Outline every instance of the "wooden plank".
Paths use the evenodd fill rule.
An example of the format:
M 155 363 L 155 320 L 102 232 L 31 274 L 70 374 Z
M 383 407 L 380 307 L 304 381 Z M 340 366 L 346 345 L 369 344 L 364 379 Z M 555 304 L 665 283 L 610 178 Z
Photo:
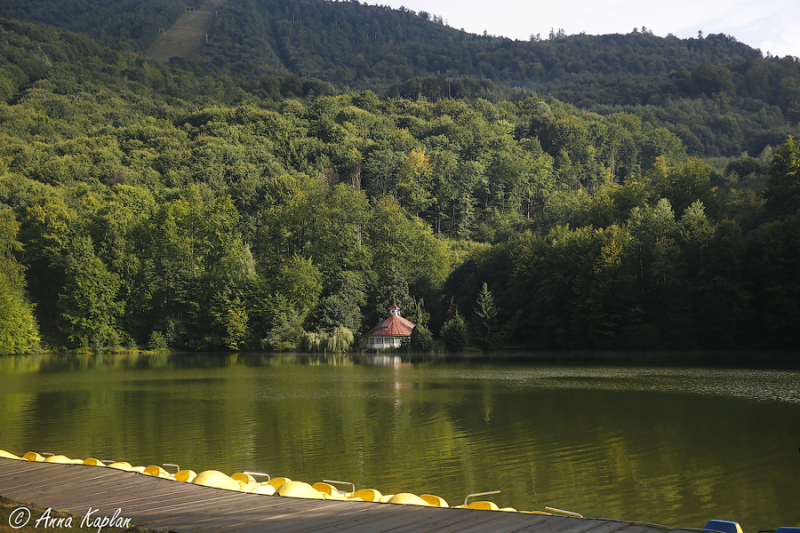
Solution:
M 62 465 L 46 464 L 41 466 L 47 469 L 47 476 L 42 476 L 40 471 L 31 471 L 14 475 L 7 483 L 13 483 L 13 488 L 19 490 L 24 490 L 33 487 L 44 488 L 50 486 L 56 486 L 74 480 L 77 471 L 69 469 L 69 465 Z M 55 466 L 60 466 L 65 468 L 52 468 Z
M 460 509 L 453 509 L 457 512 L 450 513 L 450 518 L 443 518 L 437 517 L 437 520 L 429 525 L 425 525 L 415 524 L 410 527 L 392 529 L 392 531 L 398 533 L 426 533 L 438 531 L 444 528 L 457 524 L 465 524 L 465 517 L 469 520 L 468 524 L 474 520 L 473 515 L 470 514 L 468 518 L 458 512 Z M 544 515 L 535 515 L 522 513 L 526 519 L 520 522 L 520 527 L 525 527 L 542 521 L 547 517 Z
M 30 492 L 32 497 L 40 496 L 47 496 L 54 506 L 66 506 L 75 505 L 81 502 L 90 503 L 94 506 L 107 503 L 112 505 L 126 498 L 126 495 L 154 495 L 154 487 L 146 480 L 127 480 L 127 484 L 108 480 L 115 485 L 112 490 L 108 483 L 101 485 L 96 485 L 96 480 L 80 480 L 76 480 L 77 487 L 64 485 L 59 487 Z
M 105 472 L 102 467 L 89 467 L 97 469 L 93 471 L 82 471 L 82 469 L 76 469 L 71 465 L 44 464 L 39 467 L 47 470 L 36 473 L 32 472 L 4 481 L 7 488 L 4 492 L 11 493 L 25 493 L 29 492 L 33 495 L 38 493 L 44 494 L 66 490 L 77 490 L 91 483 L 114 479 L 117 472 Z
M 183 517 L 195 521 L 201 521 L 211 519 L 215 517 L 245 513 L 252 510 L 252 505 L 244 508 L 239 508 L 229 505 L 209 508 L 209 503 L 206 503 L 201 506 L 189 505 L 181 505 L 170 508 L 166 507 L 152 511 L 147 512 L 160 522 L 174 521 Z
M 263 523 L 262 518 L 256 510 L 251 509 L 247 513 L 229 513 L 195 517 L 182 525 L 188 525 L 197 526 L 206 531 L 212 530 L 229 531 L 236 529 L 243 529 L 247 531 L 263 531 L 266 529 L 257 525 Z M 170 526 L 170 521 L 162 521 L 154 524 L 150 527 L 157 527 Z
M 428 529 L 429 531 L 442 532 L 459 532 L 471 528 L 487 528 L 486 524 L 490 524 L 505 517 L 496 512 L 468 509 L 463 509 L 451 508 L 449 514 L 458 520 L 450 520 L 438 522 Z M 518 521 L 521 519 L 516 517 Z
M 80 516 L 85 515 L 90 505 L 95 516 L 110 516 L 119 508 L 121 515 L 136 524 L 154 528 L 167 527 L 174 531 L 232 532 L 329 533 L 342 530 L 354 533 L 479 533 L 488 532 L 569 533 L 663 533 L 660 529 L 643 524 L 601 519 L 589 519 L 479 510 L 406 506 L 365 502 L 348 502 L 298 499 L 248 494 L 178 482 L 131 472 L 89 466 L 26 462 L 0 458 L 0 494 L 21 502 L 70 511 Z
M 144 497 L 124 502 L 124 507 L 138 511 L 145 511 L 156 514 L 161 512 L 172 511 L 172 512 L 179 511 L 186 513 L 201 511 L 208 508 L 210 504 L 217 506 L 222 501 L 220 496 L 212 495 L 193 496 L 189 492 L 172 495 L 174 496 L 164 496 L 157 498 L 148 498 Z M 188 502 L 186 501 L 187 497 L 192 499 Z
M 327 511 L 325 515 L 311 517 L 313 520 L 306 520 L 306 514 L 302 515 L 302 520 L 294 523 L 288 522 L 280 524 L 280 531 L 299 533 L 309 531 L 318 532 L 335 531 L 344 527 L 349 531 L 355 530 L 361 524 L 372 524 L 377 520 L 387 520 L 397 517 L 403 517 L 409 520 L 414 510 L 404 506 L 366 502 L 346 502 L 342 505 L 336 505 Z
M 137 488 L 135 493 L 126 490 L 118 493 L 106 490 L 101 492 L 85 491 L 79 494 L 66 493 L 62 495 L 53 497 L 54 505 L 74 507 L 89 503 L 94 507 L 106 507 L 121 508 L 133 511 L 138 509 L 146 510 L 156 505 L 174 505 L 186 500 L 188 494 L 181 492 L 174 493 L 149 491 L 145 488 Z M 209 497 L 208 501 L 214 499 Z
M 408 532 L 409 533 L 421 533 L 437 531 L 443 528 L 458 525 L 464 527 L 468 524 L 474 523 L 469 521 L 469 517 L 458 513 L 451 513 L 447 514 L 439 512 L 431 514 L 422 512 L 419 520 L 405 524 L 391 524 L 390 528 L 385 530 L 400 533 Z
M 185 506 L 177 510 L 178 514 L 182 515 L 193 524 L 201 524 L 215 520 L 220 520 L 224 517 L 231 516 L 234 522 L 242 521 L 237 516 L 254 512 L 254 509 L 262 510 L 266 511 L 271 509 L 273 513 L 280 512 L 280 508 L 295 511 L 299 503 L 302 507 L 302 503 L 296 499 L 284 498 L 274 498 L 284 500 L 295 500 L 295 502 L 289 501 L 279 507 L 274 504 L 262 507 L 263 504 L 259 505 L 260 501 L 256 500 L 256 504 L 248 497 L 249 503 L 242 502 L 238 508 L 227 505 L 223 509 L 216 512 L 209 509 L 208 505 L 204 505 L 199 511 L 194 510 Z M 158 527 L 169 526 L 182 518 L 179 516 L 163 517 L 159 518 L 157 522 L 148 523 L 148 527 Z M 245 496 L 246 494 L 242 493 L 232 493 L 235 495 Z M 257 495 L 247 495 L 248 496 L 257 497 Z
M 24 460 L 18 460 L 6 458 L 0 458 L 0 464 L 2 464 L 2 470 L 4 475 L 13 475 L 19 472 L 23 472 L 36 471 L 35 462 L 32 462 Z
M 229 502 L 216 499 L 206 500 L 196 502 L 186 502 L 171 507 L 166 507 L 155 510 L 144 509 L 136 512 L 148 515 L 154 520 L 160 522 L 173 522 L 180 520 L 196 522 L 215 516 L 223 516 L 231 512 L 231 506 L 227 505 L 221 506 L 220 504 Z M 214 508 L 209 507 L 216 504 Z
M 632 524 L 628 522 L 617 521 L 601 519 L 594 519 L 590 520 L 586 519 L 586 529 L 581 530 L 582 532 L 589 533 L 611 533 L 616 531 L 620 531 Z
M 54 485 L 48 485 L 42 486 L 39 490 L 43 493 L 50 492 L 54 494 L 58 494 L 68 492 L 78 495 L 100 495 L 107 492 L 116 492 L 119 496 L 122 492 L 121 487 L 125 487 L 126 491 L 153 491 L 155 488 L 150 481 L 142 476 L 138 480 L 139 476 L 124 478 L 120 478 L 117 476 L 112 475 L 110 476 L 79 476 L 74 477 L 72 482 L 68 483 L 61 483 Z
M 435 528 L 431 530 L 437 533 L 456 532 L 474 533 L 488 531 L 515 531 L 525 524 L 541 522 L 535 518 L 531 519 L 529 515 L 522 515 L 518 513 L 495 511 L 460 509 L 455 509 L 456 512 L 469 512 L 470 516 L 465 516 L 465 520 L 458 523 Z
M 303 509 L 295 509 L 291 512 L 273 516 L 256 516 L 255 512 L 247 516 L 239 515 L 220 523 L 224 525 L 225 531 L 278 531 L 282 532 L 299 531 L 320 531 L 320 525 L 330 525 L 335 523 L 335 529 L 345 529 L 350 530 L 352 526 L 352 517 L 362 513 L 366 513 L 382 505 L 368 502 L 350 502 L 307 500 L 299 500 L 297 504 L 302 504 Z M 315 506 L 313 502 L 318 502 Z
M 393 531 L 400 528 L 413 526 L 414 530 L 422 529 L 424 524 L 429 524 L 433 521 L 438 522 L 444 519 L 448 514 L 445 509 L 429 507 L 396 505 L 398 511 L 394 512 L 385 511 L 381 508 L 376 508 L 375 513 L 368 517 L 354 521 L 348 525 L 348 530 L 359 531 Z M 459 523 L 464 524 L 468 517 L 461 517 Z
M 628 522 L 614 522 L 605 520 L 581 518 L 554 515 L 537 524 L 520 529 L 521 532 L 538 532 L 544 529 L 549 533 L 605 533 L 627 527 L 631 524 Z
M 650 533 L 656 529 L 652 526 L 641 524 L 629 524 L 629 525 L 621 529 L 619 533 Z

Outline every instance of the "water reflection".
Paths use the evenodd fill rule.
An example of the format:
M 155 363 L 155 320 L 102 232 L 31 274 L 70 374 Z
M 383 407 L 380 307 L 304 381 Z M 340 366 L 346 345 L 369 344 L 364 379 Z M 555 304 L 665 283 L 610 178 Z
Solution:
M 125 460 L 138 464 L 173 462 L 198 470 L 262 471 L 303 480 L 343 479 L 388 493 L 406 491 L 435 493 L 456 504 L 469 492 L 499 489 L 498 504 L 539 511 L 546 505 L 575 510 L 589 516 L 654 521 L 674 526 L 700 527 L 711 517 L 741 521 L 747 533 L 800 523 L 795 484 L 800 474 L 800 395 L 797 371 L 606 366 L 543 366 L 425 360 L 412 362 L 404 356 L 322 357 L 259 354 L 215 355 L 172 354 L 157 356 L 120 355 L 0 357 L 0 447 L 20 454 L 30 450 Z

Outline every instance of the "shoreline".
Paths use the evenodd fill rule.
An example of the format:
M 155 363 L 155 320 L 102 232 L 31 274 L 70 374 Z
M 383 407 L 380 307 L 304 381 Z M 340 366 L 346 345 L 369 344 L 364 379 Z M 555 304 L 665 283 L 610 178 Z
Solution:
M 704 350 L 682 351 L 657 350 L 649 351 L 610 351 L 539 349 L 518 347 L 511 347 L 500 350 L 487 352 L 476 351 L 419 353 L 401 349 L 376 352 L 363 351 L 325 354 L 298 352 L 246 351 L 234 352 L 221 352 L 213 351 L 195 352 L 172 349 L 146 350 L 121 350 L 98 352 L 85 349 L 62 351 L 44 351 L 28 354 L 0 354 L 0 357 L 63 357 L 67 358 L 104 357 L 206 357 L 212 358 L 233 357 L 265 357 L 296 358 L 314 360 L 351 359 L 355 362 L 370 364 L 390 364 L 397 359 L 403 363 L 439 362 L 485 364 L 498 363 L 548 365 L 587 365 L 682 367 L 720 367 L 766 369 L 800 369 L 800 352 L 786 351 L 756 351 Z

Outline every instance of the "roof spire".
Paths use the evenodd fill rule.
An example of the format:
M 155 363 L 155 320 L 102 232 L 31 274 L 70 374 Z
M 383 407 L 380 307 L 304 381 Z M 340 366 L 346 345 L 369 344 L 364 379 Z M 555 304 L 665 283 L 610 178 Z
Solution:
M 396 303 L 395 299 L 393 296 L 393 301 L 391 306 L 389 309 L 391 315 L 400 316 L 400 310 Z

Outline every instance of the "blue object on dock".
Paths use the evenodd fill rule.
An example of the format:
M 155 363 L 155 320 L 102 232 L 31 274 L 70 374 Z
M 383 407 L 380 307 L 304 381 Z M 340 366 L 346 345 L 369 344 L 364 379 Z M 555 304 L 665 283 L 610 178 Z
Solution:
M 736 522 L 721 520 L 711 520 L 704 526 L 703 530 L 707 532 L 734 533 L 743 533 L 743 532 L 739 524 Z
M 774 532 L 777 533 L 800 533 L 800 527 L 780 527 Z

